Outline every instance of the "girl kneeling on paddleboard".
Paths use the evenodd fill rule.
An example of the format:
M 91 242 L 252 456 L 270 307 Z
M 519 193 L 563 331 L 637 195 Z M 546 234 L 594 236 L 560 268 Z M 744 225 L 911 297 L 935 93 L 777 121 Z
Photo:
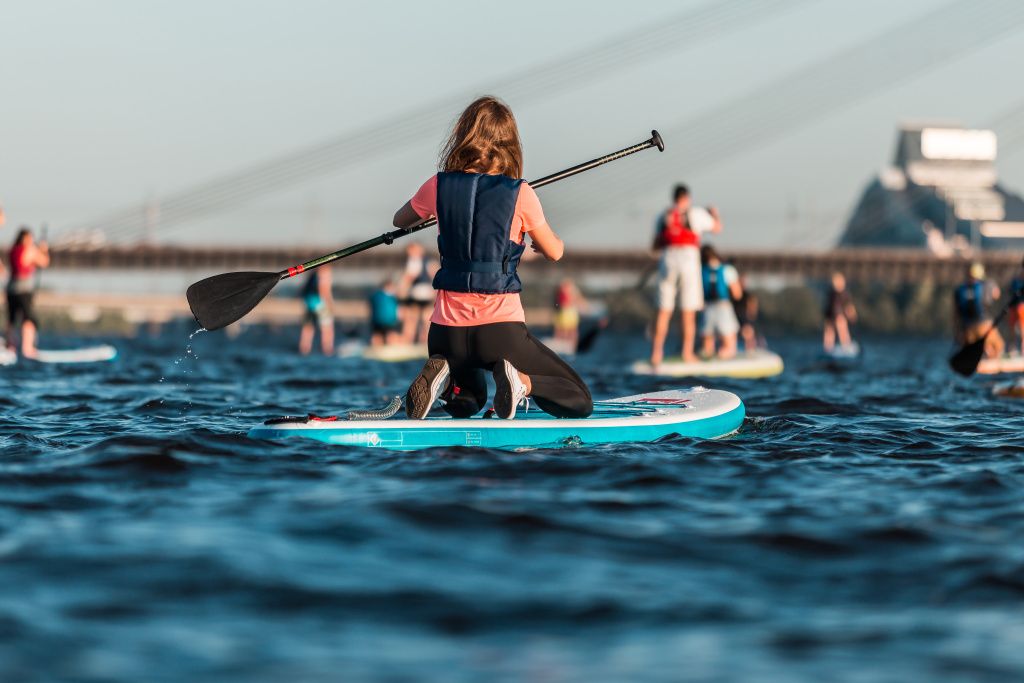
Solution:
M 394 216 L 394 226 L 407 229 L 435 215 L 438 219 L 441 266 L 432 283 L 437 292 L 428 337 L 429 360 L 410 386 L 406 398 L 406 414 L 413 419 L 424 419 L 437 399 L 445 400 L 444 409 L 456 418 L 473 416 L 483 408 L 487 399 L 486 371 L 491 371 L 496 385 L 493 406 L 497 417 L 514 418 L 518 405 L 529 395 L 543 411 L 557 417 L 580 418 L 590 416 L 594 406 L 587 386 L 572 368 L 528 332 L 519 293 L 522 288 L 516 269 L 525 248 L 524 236 L 529 233 L 533 250 L 556 262 L 563 256 L 564 244 L 547 223 L 536 192 L 522 178 L 522 151 L 516 122 L 509 108 L 494 97 L 483 97 L 473 102 L 461 115 L 441 155 L 440 172 L 426 181 L 409 201 Z

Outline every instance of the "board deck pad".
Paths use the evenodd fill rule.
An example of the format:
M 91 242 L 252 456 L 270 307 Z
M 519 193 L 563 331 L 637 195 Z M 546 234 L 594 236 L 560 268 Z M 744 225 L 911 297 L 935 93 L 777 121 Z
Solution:
M 782 373 L 784 366 L 781 356 L 766 350 L 758 350 L 747 353 L 740 354 L 734 358 L 726 360 L 715 359 L 693 362 L 683 362 L 681 358 L 669 358 L 655 368 L 648 361 L 639 361 L 633 364 L 632 373 L 639 375 L 670 377 L 724 377 L 746 379 L 755 379 L 775 376 Z
M 745 415 L 744 405 L 738 397 L 728 392 L 697 387 L 682 391 L 663 391 L 595 402 L 594 413 L 586 419 L 557 419 L 535 408 L 519 413 L 513 420 L 479 417 L 456 419 L 447 416 L 431 416 L 424 420 L 393 419 L 383 420 L 363 420 L 299 418 L 283 422 L 279 418 L 251 429 L 248 434 L 251 438 L 278 440 L 292 438 L 307 438 L 333 444 L 403 450 L 457 446 L 517 449 L 572 446 L 582 444 L 649 442 L 672 435 L 695 438 L 719 438 L 739 430 Z

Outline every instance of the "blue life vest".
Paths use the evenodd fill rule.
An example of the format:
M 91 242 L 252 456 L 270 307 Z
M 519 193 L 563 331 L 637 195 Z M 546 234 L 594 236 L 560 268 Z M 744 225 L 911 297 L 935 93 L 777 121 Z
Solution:
M 985 318 L 985 283 L 981 281 L 962 283 L 955 291 L 955 300 L 957 311 L 962 321 L 967 322 L 979 322 Z
M 516 293 L 523 289 L 516 270 L 525 246 L 510 240 L 511 225 L 522 180 L 512 179 L 506 176 L 448 172 L 438 174 L 437 191 L 437 214 L 439 226 L 438 246 L 442 264 L 433 281 L 434 288 L 440 290 L 489 294 Z
M 301 297 L 309 311 L 319 311 L 323 304 L 319 291 L 319 285 L 320 271 L 315 271 L 311 273 L 301 291 Z
M 393 294 L 380 289 L 373 292 L 370 299 L 371 313 L 371 317 L 373 324 L 383 327 L 395 326 L 398 322 L 398 304 L 397 297 Z
M 715 302 L 730 299 L 730 292 L 729 285 L 726 280 L 725 274 L 726 264 L 720 264 L 716 267 L 703 266 L 702 271 L 704 295 L 705 299 L 709 302 Z

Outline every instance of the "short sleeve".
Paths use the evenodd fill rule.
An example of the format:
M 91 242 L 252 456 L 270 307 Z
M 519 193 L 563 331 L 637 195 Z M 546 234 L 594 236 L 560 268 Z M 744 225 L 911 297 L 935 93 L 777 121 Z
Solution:
M 547 226 L 547 222 L 538 196 L 533 188 L 528 183 L 522 182 L 517 205 L 517 209 L 521 216 L 523 223 L 522 231 L 525 233 L 530 232 L 535 229 Z
M 411 199 L 410 204 L 413 210 L 422 218 L 426 218 L 437 214 L 436 213 L 437 176 L 435 174 L 425 182 L 423 184 Z
M 690 228 L 696 233 L 710 232 L 714 226 L 714 220 L 710 213 L 705 209 L 701 207 L 691 207 L 687 213 L 687 217 Z
M 739 278 L 738 273 L 735 267 L 729 264 L 726 264 L 724 270 L 725 282 L 730 285 L 737 282 Z

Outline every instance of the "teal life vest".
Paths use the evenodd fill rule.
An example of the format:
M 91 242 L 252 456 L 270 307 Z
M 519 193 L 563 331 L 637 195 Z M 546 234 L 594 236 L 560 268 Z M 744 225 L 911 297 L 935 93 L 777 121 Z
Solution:
M 703 266 L 702 270 L 704 297 L 706 301 L 712 303 L 730 299 L 730 289 L 725 274 L 727 266 L 720 263 L 717 267 Z

